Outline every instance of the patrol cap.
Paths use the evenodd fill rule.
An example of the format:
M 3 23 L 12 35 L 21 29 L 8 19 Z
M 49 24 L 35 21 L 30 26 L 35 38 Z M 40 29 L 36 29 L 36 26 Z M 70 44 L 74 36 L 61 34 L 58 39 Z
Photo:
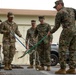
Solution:
M 64 4 L 62 0 L 59 0 L 55 2 L 55 6 L 52 8 L 56 8 L 57 6 L 57 5 L 61 4 L 65 5 Z
M 12 12 L 8 12 L 7 15 L 8 16 L 10 17 L 14 17 L 14 14 Z
M 41 19 L 44 19 L 44 16 L 40 16 L 37 18 Z
M 31 20 L 31 22 L 36 22 L 36 20 Z

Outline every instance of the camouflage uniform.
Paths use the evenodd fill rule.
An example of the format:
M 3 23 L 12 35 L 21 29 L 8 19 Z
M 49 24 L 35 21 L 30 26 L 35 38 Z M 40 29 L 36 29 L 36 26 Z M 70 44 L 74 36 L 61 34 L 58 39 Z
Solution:
M 61 69 L 65 69 L 66 67 L 66 51 L 69 50 L 69 61 L 70 59 L 69 64 L 69 68 L 71 69 L 75 69 L 75 65 L 74 54 L 76 50 L 76 31 L 75 20 L 75 16 L 74 9 L 72 8 L 68 8 L 62 7 L 58 12 L 55 19 L 55 25 L 53 29 L 52 28 L 51 33 L 54 33 L 56 30 L 57 32 L 57 30 L 60 26 L 61 23 L 62 25 L 62 27 L 63 29 L 60 36 L 59 43 L 59 51 L 60 65 Z
M 0 29 L 1 31 L 1 26 L 2 20 L 0 20 Z
M 51 48 L 50 47 L 50 41 L 52 40 L 51 37 L 52 36 L 48 36 L 37 46 L 37 50 L 39 54 L 39 58 L 41 66 L 46 66 L 44 65 L 49 66 L 51 65 L 50 52 Z M 43 37 L 47 35 L 48 31 L 52 30 L 51 29 L 50 25 L 46 23 L 42 24 L 38 24 L 35 31 L 35 37 L 38 36 L 38 41 L 40 41 Z
M 1 32 L 3 35 L 3 49 L 4 59 L 4 63 L 12 64 L 11 63 L 12 61 L 15 53 L 16 47 L 15 49 L 15 44 L 16 40 L 14 36 L 14 32 L 15 33 L 20 37 L 22 36 L 19 31 L 18 28 L 18 27 L 15 22 L 12 22 L 12 23 L 7 20 L 1 23 Z M 11 35 L 11 33 L 12 33 L 12 34 Z
M 27 30 L 26 41 L 26 45 L 28 43 L 29 45 L 29 49 L 33 47 L 37 42 L 37 40 L 38 39 L 34 38 L 34 32 L 36 28 L 31 27 L 31 28 Z M 34 52 L 30 54 L 30 59 L 29 57 L 30 63 L 31 66 L 32 64 L 33 66 L 34 62 L 33 60 L 35 59 L 35 52 L 36 54 L 36 58 L 35 62 L 36 60 L 35 65 L 39 65 L 38 53 L 39 52 L 35 51 Z M 29 44 L 28 42 L 29 41 Z M 36 51 L 36 48 L 35 49 Z

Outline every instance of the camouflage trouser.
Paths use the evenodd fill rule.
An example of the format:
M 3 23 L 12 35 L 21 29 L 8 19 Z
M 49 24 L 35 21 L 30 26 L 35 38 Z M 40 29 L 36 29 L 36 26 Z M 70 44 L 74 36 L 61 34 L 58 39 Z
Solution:
M 15 47 L 15 43 L 5 42 L 3 44 L 3 49 L 4 59 L 4 63 L 8 63 L 7 62 L 11 64 L 11 63 L 13 60 L 13 59 L 15 52 L 16 48 Z
M 33 65 L 34 63 L 34 59 L 35 61 L 35 65 L 39 65 L 39 56 L 37 51 L 32 52 L 34 53 L 29 54 L 29 56 L 30 64 Z M 32 46 L 28 47 L 31 48 L 32 48 Z
M 69 68 L 74 69 L 75 67 L 75 62 L 76 62 L 74 58 L 75 58 L 76 44 L 76 35 L 72 35 L 74 34 L 72 33 L 67 32 L 69 31 L 65 32 L 62 31 L 59 42 L 59 54 L 60 62 L 60 66 L 62 69 L 66 68 L 66 52 L 68 49 L 69 53 Z M 66 31 L 66 30 L 65 29 L 65 31 Z
M 44 42 L 42 42 L 39 46 L 38 44 L 37 50 L 39 54 L 39 59 L 41 67 L 42 66 L 50 66 L 51 64 L 51 60 L 50 55 L 51 57 L 50 52 L 51 48 L 50 47 L 50 43 L 48 44 L 44 44 Z

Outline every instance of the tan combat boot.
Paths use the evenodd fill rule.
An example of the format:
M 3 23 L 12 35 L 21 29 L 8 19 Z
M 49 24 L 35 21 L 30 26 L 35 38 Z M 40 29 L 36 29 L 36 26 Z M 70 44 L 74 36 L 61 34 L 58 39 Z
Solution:
M 56 74 L 66 74 L 66 70 L 64 69 L 59 69 L 59 70 L 54 73 Z
M 50 66 L 47 66 L 47 67 L 46 71 L 50 71 Z
M 68 69 L 66 72 L 66 74 L 76 74 L 76 73 L 75 69 Z
M 40 67 L 40 65 L 35 65 L 35 69 L 39 69 Z
M 41 66 L 37 69 L 40 70 L 45 70 L 44 66 Z
M 10 63 L 8 66 L 9 70 L 12 70 L 12 67 Z
M 4 70 L 9 70 L 8 65 L 9 64 L 5 63 Z
M 33 65 L 30 65 L 27 67 L 28 69 L 33 68 Z
M 39 65 L 35 65 L 35 68 L 39 68 L 40 66 Z

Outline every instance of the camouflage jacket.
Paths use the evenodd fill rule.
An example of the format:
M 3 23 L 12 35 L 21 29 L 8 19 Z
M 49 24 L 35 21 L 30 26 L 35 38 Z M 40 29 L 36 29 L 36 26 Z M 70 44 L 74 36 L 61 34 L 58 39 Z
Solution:
M 48 31 L 52 30 L 51 29 L 51 26 L 49 24 L 45 23 L 43 24 L 41 24 L 37 25 L 34 35 L 36 38 L 38 35 L 38 41 L 40 41 L 43 37 L 47 35 Z M 52 35 L 50 36 L 49 36 L 44 40 L 43 41 L 44 43 L 48 43 L 52 41 L 53 37 Z
M 6 21 L 2 22 L 1 25 L 1 31 L 0 31 L 3 35 L 3 42 L 16 42 L 15 36 L 14 38 L 15 32 L 20 38 L 22 36 L 19 31 L 18 28 L 18 27 L 15 22 L 10 23 L 7 19 Z M 12 34 L 11 35 L 11 33 L 12 33 Z
M 31 28 L 27 30 L 26 39 L 26 43 L 27 45 L 29 41 L 29 46 L 32 46 L 37 43 L 37 38 L 34 37 L 34 32 L 36 28 L 32 28 L 31 26 Z
M 51 31 L 51 33 L 54 33 L 56 30 L 57 32 L 57 30 L 60 26 L 61 25 L 62 25 L 63 31 L 64 33 L 67 29 L 67 32 L 72 33 L 76 33 L 75 19 L 75 15 L 74 10 L 73 8 L 68 8 L 62 7 L 57 13 L 56 17 L 55 18 L 55 25 Z

